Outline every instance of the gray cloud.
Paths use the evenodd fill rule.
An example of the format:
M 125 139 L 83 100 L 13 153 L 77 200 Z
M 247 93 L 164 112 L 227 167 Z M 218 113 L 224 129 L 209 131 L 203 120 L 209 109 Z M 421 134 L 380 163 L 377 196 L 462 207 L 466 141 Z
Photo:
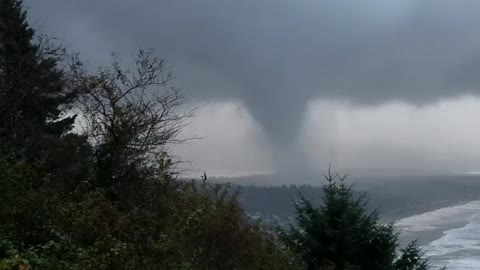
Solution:
M 301 145 L 312 164 L 312 168 L 321 171 L 326 169 L 320 165 L 331 162 L 337 168 L 354 168 L 369 169 L 373 168 L 396 169 L 418 169 L 435 172 L 454 172 L 479 171 L 480 165 L 480 139 L 478 135 L 480 131 L 480 122 L 471 116 L 480 114 L 480 98 L 466 97 L 445 100 L 422 106 L 416 106 L 400 102 L 387 103 L 377 106 L 362 107 L 344 103 L 322 101 L 318 100 L 310 103 L 300 141 Z
M 30 15 L 44 25 L 47 31 L 64 37 L 82 52 L 84 57 L 95 60 L 102 58 L 108 50 L 130 52 L 139 47 L 151 47 L 180 67 L 178 74 L 188 96 L 194 99 L 236 99 L 241 100 L 274 141 L 283 145 L 292 142 L 298 134 L 307 102 L 313 98 L 346 99 L 358 104 L 377 104 L 393 100 L 403 100 L 411 103 L 422 104 L 468 93 L 478 94 L 480 61 L 480 2 L 464 0 L 424 0 L 365 1 L 307 0 L 251 0 L 235 1 L 213 0 L 165 0 L 161 1 L 95 0 L 29 0 Z

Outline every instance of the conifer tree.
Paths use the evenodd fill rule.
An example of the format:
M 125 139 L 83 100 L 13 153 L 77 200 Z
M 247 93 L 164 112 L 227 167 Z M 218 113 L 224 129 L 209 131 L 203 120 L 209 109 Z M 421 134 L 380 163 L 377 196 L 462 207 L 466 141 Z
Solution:
M 376 211 L 368 211 L 366 195 L 360 195 L 353 190 L 351 185 L 345 182 L 347 175 L 343 176 L 332 174 L 330 170 L 325 177 L 327 181 L 323 188 L 323 203 L 318 207 L 314 205 L 300 193 L 300 200 L 295 204 L 296 212 L 296 223 L 291 224 L 289 230 L 281 232 L 286 245 L 297 255 L 299 261 L 303 264 L 305 269 L 312 270 L 328 269 L 343 270 L 422 270 L 427 269 L 428 263 L 416 242 L 411 243 L 406 248 L 399 251 L 399 234 L 395 230 L 393 223 L 382 224 Z
M 0 0 L 0 144 L 12 148 L 6 151 L 24 155 L 31 158 L 32 145 L 40 143 L 40 136 L 52 136 L 57 137 L 71 129 L 75 117 L 64 117 L 64 110 L 75 98 L 74 90 L 65 82 L 67 77 L 59 63 L 61 56 L 64 52 L 62 48 L 35 41 L 35 32 L 28 24 L 22 1 L 18 0 Z

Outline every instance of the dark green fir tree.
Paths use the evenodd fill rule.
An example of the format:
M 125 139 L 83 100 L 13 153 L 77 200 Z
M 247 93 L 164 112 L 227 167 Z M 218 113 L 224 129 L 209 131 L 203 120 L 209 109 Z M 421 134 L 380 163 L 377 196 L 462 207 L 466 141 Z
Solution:
M 72 128 L 74 117 L 64 117 L 65 110 L 75 97 L 75 93 L 67 82 L 64 69 L 60 67 L 59 56 L 65 52 L 61 48 L 49 46 L 48 42 L 36 42 L 35 37 L 35 32 L 28 24 L 22 1 L 18 0 L 0 0 L 0 145 L 10 147 L 1 152 L 15 153 L 28 158 L 34 158 L 34 152 L 39 155 L 38 144 L 42 144 L 42 137 L 58 137 Z
M 291 224 L 289 230 L 281 232 L 285 243 L 297 256 L 298 261 L 304 265 L 304 269 L 313 270 L 423 270 L 428 269 L 428 262 L 417 243 L 413 242 L 404 249 L 400 249 L 399 235 L 396 231 L 393 223 L 385 224 L 380 221 L 377 212 L 368 210 L 366 196 L 355 192 L 350 184 L 346 183 L 346 176 L 341 176 L 337 174 L 333 174 L 329 171 L 325 176 L 327 181 L 323 188 L 323 202 L 318 206 L 314 205 L 300 193 L 300 200 L 295 204 L 296 212 L 296 222 Z

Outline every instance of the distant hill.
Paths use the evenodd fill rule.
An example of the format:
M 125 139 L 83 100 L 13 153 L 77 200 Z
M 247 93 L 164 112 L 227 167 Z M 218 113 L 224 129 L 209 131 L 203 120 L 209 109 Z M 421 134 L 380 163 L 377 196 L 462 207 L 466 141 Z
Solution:
M 296 185 L 305 185 L 320 186 L 322 182 L 322 175 L 315 173 L 308 173 L 275 174 L 264 172 L 253 173 L 243 172 L 215 172 L 210 175 L 208 171 L 207 173 L 211 181 L 218 182 L 231 182 L 240 185 L 265 186 L 278 186 L 295 184 Z M 349 174 L 349 180 L 355 182 L 364 183 L 362 182 L 373 183 L 379 181 L 389 181 L 401 179 L 403 180 L 422 178 L 441 176 L 458 176 L 458 174 L 450 173 L 440 173 L 435 171 L 427 170 L 411 169 L 408 168 L 404 169 L 344 169 L 337 171 L 341 174 Z M 476 174 L 466 174 L 468 176 L 476 176 Z
M 480 175 L 454 175 L 416 176 L 386 176 L 368 177 L 350 176 L 349 181 L 355 185 L 358 192 L 368 192 L 370 199 L 370 207 L 378 209 L 386 220 L 397 219 L 418 213 L 456 204 L 463 201 L 480 200 Z M 291 178 L 286 175 L 259 175 L 254 176 L 231 178 L 210 178 L 214 182 L 232 182 L 241 191 L 240 200 L 242 205 L 247 212 L 252 214 L 259 213 L 265 216 L 278 216 L 281 220 L 293 215 L 292 201 L 299 191 L 307 197 L 318 203 L 322 198 L 321 185 L 323 181 L 321 177 L 311 175 L 308 179 Z M 285 183 L 298 183 L 306 182 L 310 183 L 317 181 L 318 185 L 279 185 L 261 186 L 260 183 L 278 183 L 277 181 Z

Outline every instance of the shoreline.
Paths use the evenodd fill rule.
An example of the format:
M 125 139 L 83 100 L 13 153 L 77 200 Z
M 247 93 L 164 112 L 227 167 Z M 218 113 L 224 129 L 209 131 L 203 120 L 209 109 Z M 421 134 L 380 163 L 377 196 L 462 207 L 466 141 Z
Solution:
M 446 232 L 453 229 L 458 229 L 463 227 L 468 224 L 468 219 L 466 220 L 449 223 L 448 225 L 440 226 L 433 230 L 429 230 L 418 232 L 409 232 L 400 234 L 400 239 L 403 246 L 417 239 L 419 246 L 425 248 L 431 243 L 445 236 Z
M 400 237 L 402 246 L 414 240 L 418 240 L 419 245 L 425 247 L 429 245 L 430 243 L 443 237 L 447 231 L 464 227 L 468 224 L 471 217 L 480 212 L 480 201 L 477 200 L 468 202 L 462 201 L 456 203 L 456 204 L 421 213 L 400 219 L 396 223 L 396 227 L 401 230 Z

